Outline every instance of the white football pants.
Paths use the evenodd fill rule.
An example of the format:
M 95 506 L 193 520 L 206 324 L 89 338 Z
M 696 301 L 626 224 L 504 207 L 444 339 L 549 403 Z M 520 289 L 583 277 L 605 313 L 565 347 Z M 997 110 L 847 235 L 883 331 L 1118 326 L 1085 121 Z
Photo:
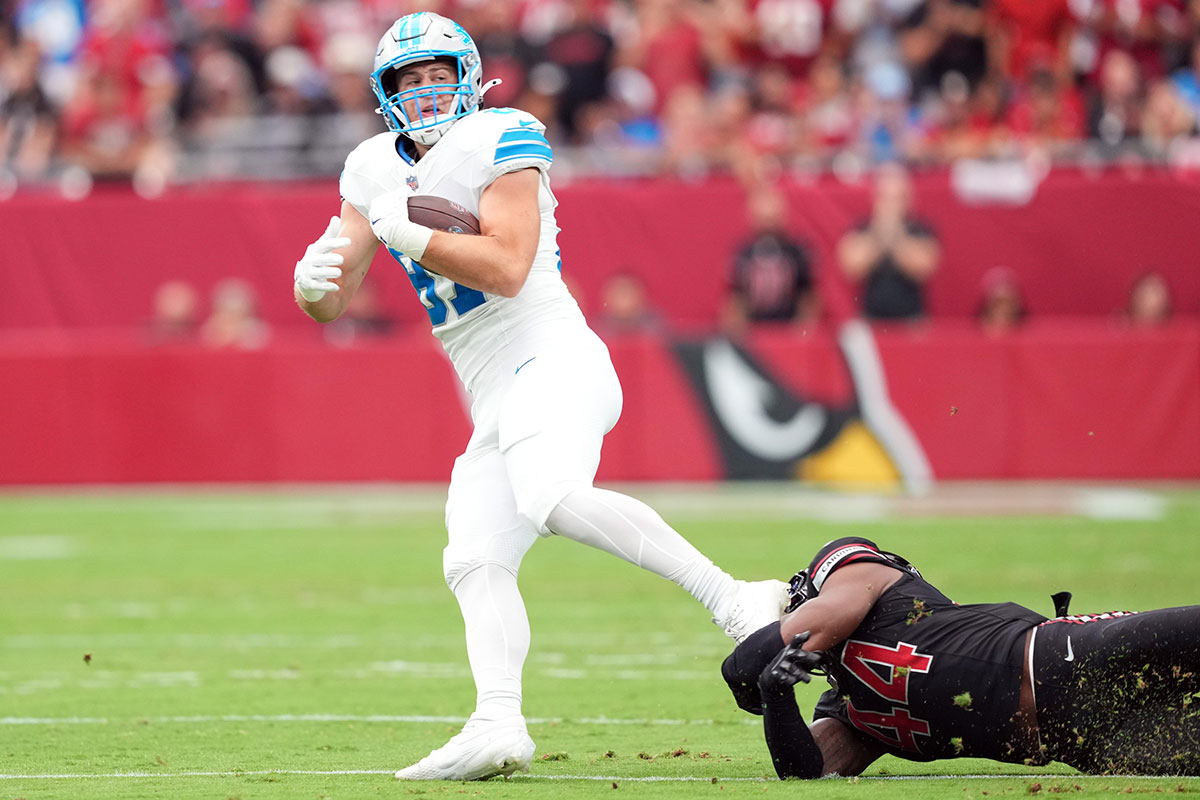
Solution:
M 599 548 L 678 583 L 718 617 L 733 592 L 734 582 L 643 503 L 630 497 L 592 487 L 603 438 L 619 418 L 622 400 L 620 385 L 605 346 L 585 325 L 555 326 L 553 334 L 516 342 L 502 348 L 498 366 L 476 391 L 472 412 L 475 428 L 466 451 L 454 462 L 445 517 L 450 540 L 444 552 L 444 577 L 459 602 L 465 622 L 468 655 L 477 690 L 476 718 L 497 719 L 520 713 L 522 669 L 530 641 L 529 624 L 516 580 L 521 561 L 538 536 L 556 534 Z

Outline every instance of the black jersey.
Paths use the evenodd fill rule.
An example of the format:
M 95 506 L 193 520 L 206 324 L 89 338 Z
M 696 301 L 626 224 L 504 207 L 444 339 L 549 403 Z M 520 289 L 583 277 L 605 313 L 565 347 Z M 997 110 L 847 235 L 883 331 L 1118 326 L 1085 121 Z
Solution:
M 1026 633 L 1047 618 L 1014 603 L 957 605 L 925 580 L 907 562 L 893 554 L 882 552 L 869 540 L 854 537 L 835 540 L 821 549 L 805 572 L 798 574 L 792 585 L 800 602 L 817 594 L 828 576 L 844 565 L 864 561 L 889 564 L 905 574 L 881 596 L 849 639 L 830 649 L 827 667 L 831 689 L 820 696 L 813 719 L 835 717 L 898 757 L 919 761 L 966 756 L 1021 762 L 1021 756 L 1007 744 L 1015 739 L 1013 716 L 1018 709 Z

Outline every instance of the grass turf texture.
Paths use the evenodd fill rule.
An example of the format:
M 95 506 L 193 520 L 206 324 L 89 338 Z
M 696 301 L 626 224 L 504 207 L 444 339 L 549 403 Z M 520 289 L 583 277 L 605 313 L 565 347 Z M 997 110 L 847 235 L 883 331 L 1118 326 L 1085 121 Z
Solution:
M 474 700 L 457 606 L 441 579 L 442 530 L 438 491 L 313 489 L 300 493 L 16 493 L 0 494 L 0 798 L 311 798 L 447 796 L 530 798 L 628 793 L 648 798 L 740 795 L 837 798 L 978 798 L 986 795 L 1164 793 L 1200 794 L 1200 779 L 1081 777 L 1059 764 L 1038 770 L 967 759 L 920 765 L 884 757 L 860 781 L 776 782 L 757 721 L 735 709 L 717 670 L 731 646 L 694 602 L 677 588 L 614 558 L 558 538 L 539 542 L 526 559 L 520 578 L 534 632 L 525 674 L 527 715 L 538 748 L 531 776 L 483 783 L 399 783 L 390 775 L 456 733 Z M 913 560 L 936 585 L 961 602 L 1013 600 L 1049 614 L 1051 591 L 1070 588 L 1075 612 L 1196 604 L 1196 566 L 1200 557 L 1200 494 L 1178 490 L 1151 493 L 1165 511 L 1157 519 L 1104 521 L 1073 516 L 885 516 L 881 521 L 837 522 L 805 518 L 801 489 L 732 492 L 716 507 L 699 501 L 716 489 L 654 502 L 704 552 L 738 576 L 786 578 L 828 539 L 863 534 Z M 806 716 L 819 687 L 801 694 Z M 830 496 L 810 495 L 827 509 Z

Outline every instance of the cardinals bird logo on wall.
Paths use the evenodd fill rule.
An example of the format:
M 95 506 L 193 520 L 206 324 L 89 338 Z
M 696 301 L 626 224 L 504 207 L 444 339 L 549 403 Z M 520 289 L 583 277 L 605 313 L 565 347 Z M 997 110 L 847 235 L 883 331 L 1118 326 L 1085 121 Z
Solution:
M 848 374 L 851 394 L 838 403 L 819 402 L 788 386 L 749 351 L 725 337 L 675 342 L 675 353 L 705 409 L 720 451 L 727 479 L 794 479 L 836 483 L 901 484 L 910 491 L 921 491 L 929 487 L 934 477 L 921 445 L 888 396 L 883 366 L 869 328 L 858 320 L 842 324 L 837 336 L 837 345 Z

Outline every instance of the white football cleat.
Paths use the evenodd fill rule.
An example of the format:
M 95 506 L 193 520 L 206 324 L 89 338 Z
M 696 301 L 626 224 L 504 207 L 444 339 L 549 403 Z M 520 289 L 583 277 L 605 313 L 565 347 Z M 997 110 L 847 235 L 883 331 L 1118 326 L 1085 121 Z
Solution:
M 519 716 L 497 721 L 468 720 L 462 731 L 418 762 L 395 773 L 396 780 L 482 780 L 501 775 L 506 777 L 518 771 L 528 772 L 535 748 L 534 743 L 528 734 L 524 718 Z
M 739 580 L 727 615 L 723 619 L 713 618 L 713 622 L 721 626 L 726 634 L 739 644 L 751 634 L 763 627 L 780 619 L 784 609 L 790 601 L 788 584 L 774 580 L 751 582 Z

